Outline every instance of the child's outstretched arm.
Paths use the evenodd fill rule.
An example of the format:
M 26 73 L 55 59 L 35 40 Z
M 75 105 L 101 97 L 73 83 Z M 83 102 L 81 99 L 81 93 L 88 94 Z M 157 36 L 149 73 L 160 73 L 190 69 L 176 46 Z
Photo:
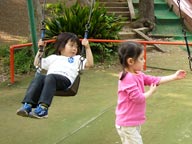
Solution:
M 186 74 L 187 73 L 183 70 L 179 70 L 174 73 L 174 74 L 166 76 L 161 77 L 160 82 L 159 80 L 159 84 L 162 84 L 176 80 L 179 80 L 185 78 Z
M 82 41 L 82 45 L 86 46 L 85 47 L 86 53 L 86 57 L 87 61 L 85 65 L 86 68 L 93 67 L 94 63 L 92 52 L 90 47 L 89 42 L 87 39 L 83 39 Z

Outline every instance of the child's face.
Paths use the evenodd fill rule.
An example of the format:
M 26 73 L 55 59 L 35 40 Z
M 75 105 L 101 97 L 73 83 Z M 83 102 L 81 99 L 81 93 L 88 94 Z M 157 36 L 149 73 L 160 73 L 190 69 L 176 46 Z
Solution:
M 143 67 L 145 62 L 144 55 L 144 50 L 135 61 L 134 59 L 133 61 L 132 57 L 129 61 L 128 59 L 129 67 L 128 68 L 130 72 L 134 73 L 138 73 L 136 72 L 139 71 L 143 70 Z
M 133 67 L 134 71 L 139 71 L 143 70 L 143 67 L 145 62 L 144 55 L 144 50 L 139 56 L 134 62 L 134 63 Z
M 68 56 L 66 57 L 71 57 L 76 55 L 78 51 L 78 46 L 76 42 L 73 42 L 69 40 L 66 44 L 65 46 L 66 47 L 61 50 L 61 55 Z

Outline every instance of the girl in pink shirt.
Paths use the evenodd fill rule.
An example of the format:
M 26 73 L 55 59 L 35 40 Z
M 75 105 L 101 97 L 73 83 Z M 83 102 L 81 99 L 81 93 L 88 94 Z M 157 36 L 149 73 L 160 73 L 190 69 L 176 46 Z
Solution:
M 142 138 L 140 133 L 141 125 L 145 122 L 146 100 L 148 98 L 156 91 L 158 85 L 169 82 L 175 80 L 183 79 L 187 73 L 183 70 L 177 70 L 174 74 L 166 76 L 160 77 L 152 76 L 144 74 L 142 71 L 145 60 L 144 59 L 144 54 L 143 47 L 139 43 L 133 42 L 125 42 L 120 45 L 118 52 L 120 63 L 124 69 L 120 74 L 120 78 L 118 82 L 118 98 L 116 110 L 116 127 L 117 131 L 121 138 L 122 144 L 143 144 Z M 146 86 L 150 86 L 149 90 L 145 92 L 144 87 Z

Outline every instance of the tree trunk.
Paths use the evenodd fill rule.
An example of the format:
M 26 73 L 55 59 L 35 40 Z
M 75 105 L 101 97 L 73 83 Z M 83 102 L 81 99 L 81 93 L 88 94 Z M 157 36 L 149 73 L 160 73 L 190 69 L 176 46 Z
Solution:
M 139 0 L 139 13 L 140 19 L 144 18 L 142 19 L 148 19 L 153 22 L 155 21 L 154 12 L 154 0 Z
M 139 0 L 139 19 L 136 21 L 132 23 L 132 27 L 135 28 L 148 27 L 150 32 L 152 29 L 153 31 L 154 26 L 155 28 L 155 23 L 154 8 L 154 0 Z

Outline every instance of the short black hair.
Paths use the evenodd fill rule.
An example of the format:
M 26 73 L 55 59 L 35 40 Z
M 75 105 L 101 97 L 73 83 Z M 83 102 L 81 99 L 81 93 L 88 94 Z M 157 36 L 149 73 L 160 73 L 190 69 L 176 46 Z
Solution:
M 82 46 L 80 41 L 77 35 L 73 33 L 69 32 L 64 32 L 60 33 L 57 37 L 56 41 L 54 45 L 54 47 L 56 50 L 56 54 L 60 55 L 62 53 L 60 53 L 63 48 L 64 48 L 68 41 L 74 42 L 77 43 L 78 47 L 77 55 L 78 54 L 80 54 L 80 50 Z

